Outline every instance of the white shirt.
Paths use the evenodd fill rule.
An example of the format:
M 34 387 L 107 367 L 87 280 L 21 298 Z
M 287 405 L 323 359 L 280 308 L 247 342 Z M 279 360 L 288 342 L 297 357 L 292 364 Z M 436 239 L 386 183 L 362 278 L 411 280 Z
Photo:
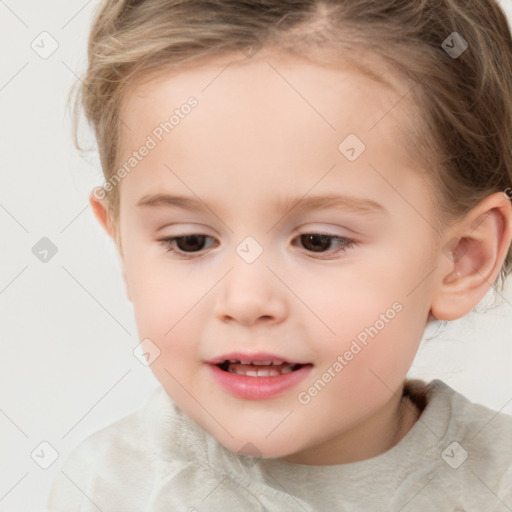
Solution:
M 157 389 L 145 405 L 138 410 L 88 437 L 67 458 L 52 485 L 48 503 L 49 512 L 128 512 L 279 511 L 448 512 L 510 512 L 512 508 L 512 417 L 472 403 L 441 381 L 435 380 L 428 384 L 427 405 L 417 422 L 399 443 L 383 454 L 363 461 L 333 466 L 315 466 L 291 464 L 281 459 L 265 459 L 239 455 L 225 448 L 184 414 L 162 388 Z

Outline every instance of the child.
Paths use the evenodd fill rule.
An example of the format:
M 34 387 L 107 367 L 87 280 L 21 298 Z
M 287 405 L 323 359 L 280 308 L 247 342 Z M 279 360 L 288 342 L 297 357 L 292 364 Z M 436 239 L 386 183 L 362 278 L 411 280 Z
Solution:
M 89 66 L 80 88 L 82 106 L 95 131 L 106 182 L 89 197 L 96 217 L 117 245 L 144 357 L 162 386 L 141 409 L 89 437 L 71 453 L 53 484 L 49 500 L 51 512 L 120 511 L 503 511 L 512 509 L 512 418 L 473 403 L 441 381 L 409 381 L 406 376 L 428 323 L 435 319 L 451 321 L 470 313 L 496 282 L 503 283 L 512 266 L 512 39 L 504 13 L 494 0 L 271 0 L 250 2 L 191 0 L 104 0 L 95 18 L 89 41 Z

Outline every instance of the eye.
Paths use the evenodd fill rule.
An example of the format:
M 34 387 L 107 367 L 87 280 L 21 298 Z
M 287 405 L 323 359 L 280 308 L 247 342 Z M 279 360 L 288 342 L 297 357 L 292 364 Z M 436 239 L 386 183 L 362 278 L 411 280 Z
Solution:
M 333 255 L 343 252 L 356 245 L 355 241 L 346 237 L 342 237 L 323 233 L 305 233 L 298 236 L 296 239 L 300 240 L 302 246 L 310 252 L 323 254 L 326 253 Z M 196 253 L 201 252 L 204 248 L 206 239 L 213 239 L 210 236 L 201 234 L 188 234 L 180 236 L 167 238 L 159 240 L 167 252 L 174 253 L 177 257 L 185 259 L 192 259 Z M 333 241 L 337 241 L 339 245 L 337 249 L 330 248 Z
M 319 253 L 329 253 L 333 255 L 344 252 L 353 247 L 356 243 L 355 241 L 346 237 L 342 237 L 323 233 L 307 233 L 299 235 L 297 238 L 305 248 L 312 252 Z M 340 245 L 337 249 L 329 249 L 333 241 L 337 241 Z
M 198 234 L 190 234 L 186 235 L 158 240 L 163 245 L 167 252 L 175 253 L 178 257 L 189 258 L 187 254 L 193 254 L 199 251 L 204 247 L 205 239 L 210 237 L 206 235 Z

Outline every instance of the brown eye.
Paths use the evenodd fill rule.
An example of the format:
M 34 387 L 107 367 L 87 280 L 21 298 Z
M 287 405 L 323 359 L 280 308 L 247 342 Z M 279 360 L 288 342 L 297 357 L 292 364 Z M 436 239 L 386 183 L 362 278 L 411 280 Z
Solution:
M 322 233 L 306 233 L 300 235 L 298 238 L 302 246 L 310 252 L 321 254 L 334 255 L 343 252 L 356 245 L 355 241 L 348 238 Z M 337 247 L 332 248 L 332 242 L 336 243 Z
M 333 237 L 327 235 L 317 234 L 304 234 L 300 236 L 301 243 L 304 247 L 315 252 L 321 252 L 328 249 L 331 244 L 331 240 Z
M 177 248 L 184 252 L 193 252 L 200 251 L 203 247 L 205 242 L 206 236 L 204 235 L 189 235 L 175 238 Z
M 301 244 L 308 252 L 323 255 L 332 256 L 345 251 L 358 244 L 353 240 L 348 238 L 322 233 L 304 233 L 297 237 Z M 202 253 L 207 254 L 204 250 L 208 238 L 213 240 L 211 236 L 199 234 L 188 234 L 188 235 L 166 238 L 158 241 L 164 246 L 166 252 L 173 253 L 177 258 L 189 259 L 201 257 Z
M 195 255 L 204 249 L 206 239 L 211 238 L 210 236 L 199 234 L 190 234 L 188 235 L 180 236 L 162 239 L 158 242 L 162 244 L 167 252 L 174 253 L 177 257 L 188 258 L 199 256 L 200 254 Z

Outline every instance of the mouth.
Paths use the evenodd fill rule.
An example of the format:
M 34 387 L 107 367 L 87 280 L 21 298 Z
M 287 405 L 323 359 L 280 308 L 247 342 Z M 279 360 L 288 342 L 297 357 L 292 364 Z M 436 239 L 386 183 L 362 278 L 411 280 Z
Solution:
M 298 363 L 291 363 L 284 361 L 275 360 L 257 361 L 249 361 L 234 359 L 226 360 L 215 365 L 225 372 L 252 377 L 270 377 L 279 376 L 296 371 L 306 365 Z
M 217 383 L 226 391 L 236 397 L 248 400 L 261 400 L 273 398 L 297 386 L 310 374 L 313 364 L 302 362 L 286 360 L 276 355 L 265 353 L 252 354 L 230 353 L 207 362 L 212 371 L 212 375 Z

